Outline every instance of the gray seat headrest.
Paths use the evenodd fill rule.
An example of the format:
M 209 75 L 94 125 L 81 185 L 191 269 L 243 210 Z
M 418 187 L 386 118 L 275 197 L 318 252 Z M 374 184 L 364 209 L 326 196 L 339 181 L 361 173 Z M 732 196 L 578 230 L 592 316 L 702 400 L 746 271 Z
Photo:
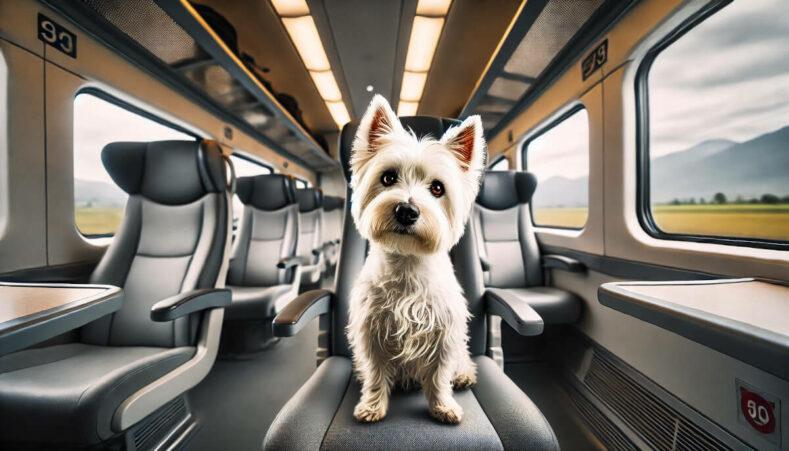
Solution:
M 429 135 L 437 139 L 441 138 L 446 130 L 461 123 L 460 120 L 444 118 L 425 116 L 400 117 L 401 123 L 406 130 L 411 130 L 420 138 Z M 353 122 L 345 125 L 342 130 L 340 137 L 340 160 L 343 172 L 347 181 L 350 181 L 350 160 L 352 147 L 358 125 L 358 122 Z
M 345 199 L 340 197 L 332 196 L 324 196 L 323 201 L 323 207 L 324 211 L 331 211 L 343 208 L 345 203 Z
M 255 176 L 239 178 L 237 182 L 237 194 L 244 205 L 249 205 L 257 209 L 269 211 L 277 210 L 296 203 L 296 193 L 294 180 L 290 176 L 279 174 L 267 174 Z
M 323 202 L 322 190 L 315 188 L 305 188 L 296 190 L 296 196 L 299 206 L 299 212 L 310 212 L 322 208 Z
M 496 210 L 502 210 L 511 208 L 519 204 L 524 204 L 529 202 L 537 186 L 537 178 L 532 174 L 527 172 L 509 171 L 486 171 L 483 178 L 483 182 L 476 200 L 477 204 L 489 209 Z
M 138 194 L 155 202 L 168 205 L 182 205 L 196 201 L 208 193 L 224 192 L 227 188 L 224 161 L 220 146 L 212 140 L 196 141 L 117 142 L 106 145 L 102 151 L 102 163 L 115 183 L 128 194 Z

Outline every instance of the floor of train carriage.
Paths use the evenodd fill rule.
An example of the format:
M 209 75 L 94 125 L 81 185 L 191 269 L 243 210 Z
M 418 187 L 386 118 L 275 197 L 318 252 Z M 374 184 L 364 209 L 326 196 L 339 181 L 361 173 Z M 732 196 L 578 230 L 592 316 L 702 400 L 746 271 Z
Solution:
M 198 429 L 184 448 L 190 451 L 226 449 L 241 450 L 259 450 L 266 432 L 278 412 L 315 370 L 318 323 L 314 321 L 296 336 L 282 339 L 271 348 L 243 359 L 218 359 L 209 375 L 190 394 L 191 405 L 198 420 Z M 558 437 L 561 450 L 591 450 L 604 449 L 583 424 L 560 382 L 562 377 L 550 364 L 538 361 L 523 363 L 506 363 L 505 372 L 531 398 L 544 414 Z

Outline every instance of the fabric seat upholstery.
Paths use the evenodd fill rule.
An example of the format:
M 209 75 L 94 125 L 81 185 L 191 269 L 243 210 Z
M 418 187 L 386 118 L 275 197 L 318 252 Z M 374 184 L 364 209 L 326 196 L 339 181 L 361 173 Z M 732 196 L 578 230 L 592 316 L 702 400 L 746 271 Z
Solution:
M 531 224 L 529 203 L 537 185 L 537 179 L 530 173 L 511 171 L 486 171 L 471 219 L 476 239 L 486 286 L 506 289 L 524 299 L 542 317 L 545 324 L 564 324 L 576 322 L 581 315 L 581 300 L 577 296 L 562 290 L 542 286 L 543 282 L 542 267 L 538 245 Z
M 300 230 L 298 242 L 297 254 L 302 260 L 303 266 L 301 283 L 306 284 L 313 284 L 319 281 L 324 268 L 323 254 L 319 251 L 323 245 L 322 231 L 323 211 L 323 195 L 321 190 L 316 188 L 304 188 L 295 190 L 298 203 Z
M 2 421 L 0 442 L 25 446 L 46 443 L 48 447 L 93 445 L 122 433 L 110 426 L 116 410 L 129 396 L 198 355 L 194 346 L 212 332 L 218 342 L 219 331 L 208 330 L 206 317 L 215 311 L 202 311 L 168 322 L 155 322 L 150 318 L 152 305 L 170 296 L 200 288 L 212 288 L 222 281 L 229 235 L 229 202 L 223 155 L 218 145 L 208 141 L 162 141 L 149 143 L 125 142 L 108 144 L 102 151 L 102 162 L 115 183 L 129 195 L 122 223 L 111 244 L 90 278 L 91 283 L 116 285 L 124 288 L 124 301 L 120 310 L 85 326 L 79 332 L 79 342 L 24 350 L 0 358 L 0 402 L 4 413 L 13 411 L 14 421 Z M 200 357 L 213 359 L 214 354 L 202 353 Z M 161 399 L 157 408 L 171 399 Z
M 458 425 L 446 425 L 435 422 L 428 413 L 427 401 L 420 391 L 394 391 L 387 416 L 383 421 L 373 424 L 362 424 L 354 421 L 352 413 L 360 392 L 360 386 L 353 376 L 351 359 L 343 357 L 331 357 L 325 361 L 278 415 L 267 435 L 263 448 L 269 450 L 309 449 L 318 450 L 350 450 L 365 449 L 388 450 L 430 450 L 453 449 L 497 450 L 508 449 L 531 450 L 559 449 L 556 439 L 541 412 L 523 392 L 504 374 L 495 362 L 486 356 L 478 356 L 473 359 L 478 366 L 478 384 L 470 390 L 455 391 L 455 398 L 464 409 L 464 420 Z
M 324 242 L 327 246 L 328 250 L 326 257 L 327 264 L 330 266 L 336 265 L 338 259 L 342 230 L 342 224 L 345 202 L 343 198 L 334 196 L 324 196 L 323 207 L 323 222 L 322 220 L 323 229 L 322 233 Z
M 299 237 L 299 221 L 294 182 L 289 176 L 278 174 L 268 174 L 251 177 L 243 177 L 237 180 L 237 193 L 244 206 L 236 241 L 233 246 L 227 287 L 231 289 L 233 299 L 230 307 L 226 309 L 226 320 L 273 318 L 286 302 L 297 294 L 298 285 L 294 268 L 282 269 L 276 266 L 280 260 L 295 256 Z

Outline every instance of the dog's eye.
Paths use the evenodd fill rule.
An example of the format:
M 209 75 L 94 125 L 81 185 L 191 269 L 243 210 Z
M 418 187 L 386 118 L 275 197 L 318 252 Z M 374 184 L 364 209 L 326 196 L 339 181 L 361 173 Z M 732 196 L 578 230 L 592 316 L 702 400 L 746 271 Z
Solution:
M 397 172 L 393 170 L 387 170 L 382 174 L 381 179 L 381 183 L 386 187 L 392 186 L 393 184 L 397 182 Z
M 445 193 L 445 189 L 443 183 L 437 180 L 435 180 L 431 182 L 430 189 L 431 194 L 435 197 L 438 198 L 442 197 Z

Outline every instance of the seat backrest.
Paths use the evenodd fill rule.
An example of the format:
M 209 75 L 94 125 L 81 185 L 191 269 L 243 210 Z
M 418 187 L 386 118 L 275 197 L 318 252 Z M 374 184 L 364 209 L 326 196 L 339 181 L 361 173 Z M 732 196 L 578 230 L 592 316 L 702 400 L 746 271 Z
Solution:
M 297 255 L 302 256 L 313 257 L 312 251 L 319 248 L 323 245 L 322 236 L 322 232 L 323 196 L 321 190 L 316 188 L 305 188 L 295 190 L 298 203 L 300 227 Z
M 368 247 L 367 242 L 359 235 L 351 215 L 344 215 L 341 250 L 336 279 L 336 303 L 329 333 L 331 340 L 320 345 L 327 347 L 328 354 L 350 356 L 350 351 L 345 332 L 345 328 L 348 322 L 348 309 L 351 289 L 364 264 Z M 484 290 L 484 285 L 473 234 L 465 233 L 460 240 L 450 252 L 456 275 L 467 299 L 469 311 L 473 315 L 469 324 L 469 347 L 472 354 L 476 355 L 485 353 L 487 345 L 487 326 L 482 297 Z M 399 118 L 406 130 L 411 130 L 420 138 L 428 135 L 439 139 L 451 126 L 460 125 L 460 120 L 421 116 Z M 345 208 L 349 211 L 352 192 L 350 186 L 350 159 L 352 146 L 358 123 L 349 123 L 343 128 L 340 138 L 340 159 L 347 186 L 345 201 Z
M 121 225 L 111 244 L 91 276 L 90 282 L 120 286 L 124 289 L 124 301 L 120 310 L 84 327 L 81 332 L 82 342 L 101 345 L 174 347 L 193 344 L 201 316 L 197 314 L 170 322 L 155 322 L 150 319 L 151 306 L 162 299 L 193 289 L 216 287 L 226 256 L 226 244 L 229 239 L 229 203 L 224 160 L 220 146 L 211 141 L 161 141 L 157 142 L 121 142 L 108 144 L 102 151 L 102 162 L 115 183 L 129 195 Z
M 341 239 L 342 221 L 344 210 L 344 206 L 345 202 L 343 198 L 332 196 L 324 196 L 323 209 L 323 242 L 330 242 Z
M 512 171 L 486 171 L 472 214 L 471 219 L 480 257 L 487 262 L 490 270 L 483 272 L 486 286 L 505 288 L 519 288 L 542 285 L 542 275 L 538 245 L 531 225 L 529 203 L 537 184 L 536 179 L 532 173 Z
M 291 177 L 279 174 L 268 174 L 251 177 L 238 178 L 236 192 L 244 207 L 240 217 L 239 226 L 231 255 L 228 284 L 240 286 L 269 286 L 292 283 L 293 269 L 284 270 L 276 267 L 277 263 L 283 258 L 295 256 L 299 232 L 298 207 L 296 200 L 294 181 Z

